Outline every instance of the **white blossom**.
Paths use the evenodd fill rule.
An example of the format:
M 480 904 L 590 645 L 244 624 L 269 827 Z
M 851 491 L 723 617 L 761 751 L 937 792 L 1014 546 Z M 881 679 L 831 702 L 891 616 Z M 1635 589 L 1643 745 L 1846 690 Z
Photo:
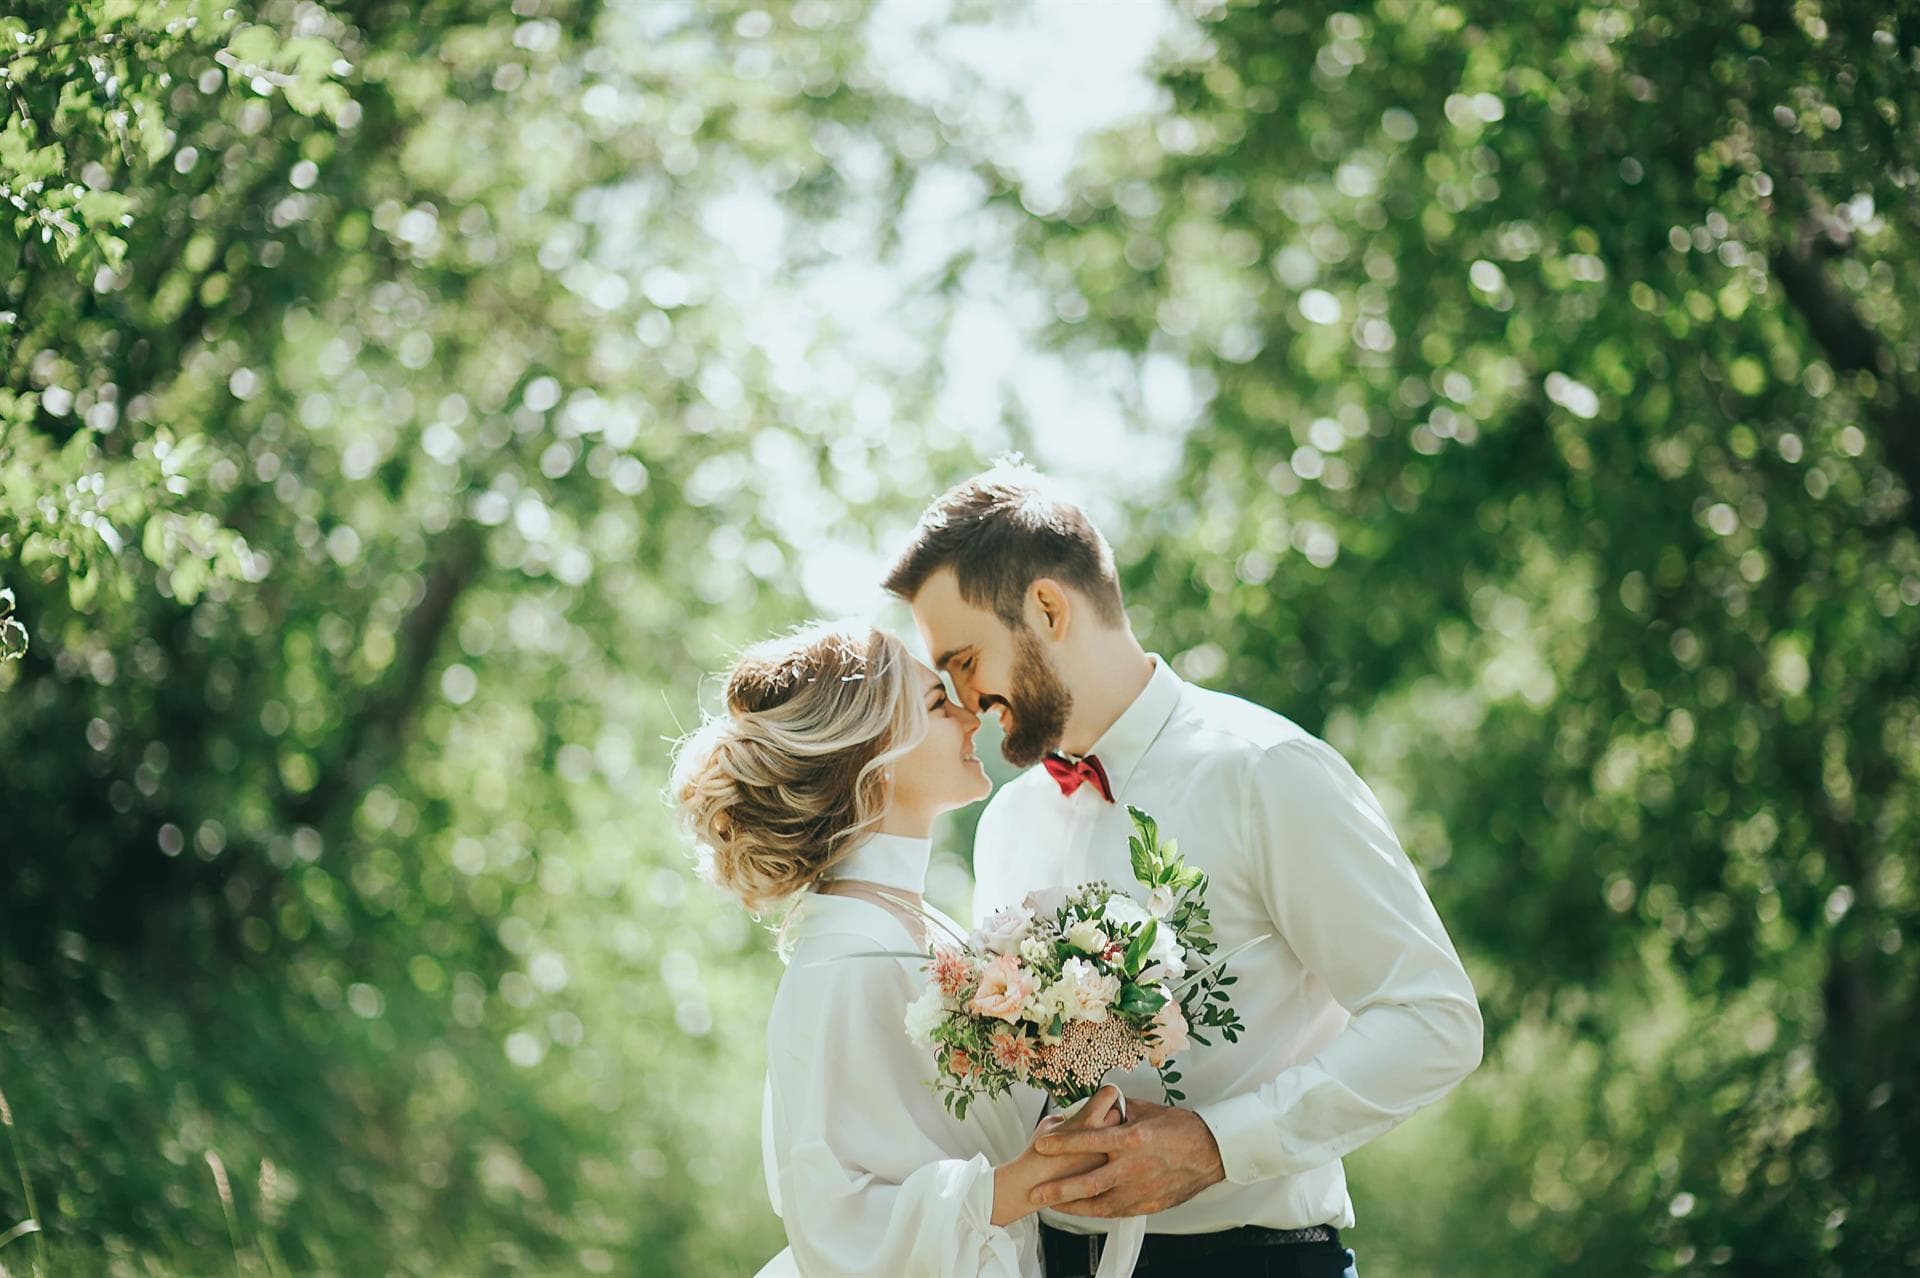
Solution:
M 1067 986 L 1069 1016 L 1073 1019 L 1094 1022 L 1104 1022 L 1108 1015 L 1108 1005 L 1119 996 L 1121 982 L 1117 977 L 1101 972 L 1096 965 L 1086 960 L 1075 958 L 1067 960 L 1059 984 Z
M 1097 954 L 1104 950 L 1110 942 L 1108 936 L 1100 927 L 1096 920 L 1083 919 L 1076 922 L 1067 930 L 1065 936 L 1066 942 L 1085 954 Z
M 1146 960 L 1151 963 L 1163 964 L 1172 972 L 1183 972 L 1185 968 L 1184 951 L 1179 943 L 1175 929 L 1163 924 L 1156 929 L 1154 939 L 1146 954 Z
M 1021 1014 L 1022 1018 L 1043 1028 L 1049 1025 L 1056 1016 L 1066 1019 L 1070 1016 L 1073 1005 L 1072 982 L 1062 979 L 1054 982 L 1030 997 Z
M 1025 907 L 1015 906 L 997 911 L 986 920 L 974 935 L 978 937 L 979 947 L 996 954 L 1019 953 L 1022 941 L 1026 938 L 1034 917 L 1033 912 Z
M 924 1049 L 934 1045 L 934 1033 L 945 1021 L 951 1009 L 950 1003 L 935 986 L 930 985 L 907 1007 L 904 1020 L 906 1031 L 911 1041 Z
M 1066 903 L 1070 894 L 1069 890 L 1063 887 L 1040 888 L 1028 894 L 1021 904 L 1034 915 L 1051 920 Z
M 1110 925 L 1119 926 L 1130 926 L 1144 924 L 1152 917 L 1143 907 L 1130 896 L 1115 894 L 1106 899 L 1104 913 L 1105 918 Z

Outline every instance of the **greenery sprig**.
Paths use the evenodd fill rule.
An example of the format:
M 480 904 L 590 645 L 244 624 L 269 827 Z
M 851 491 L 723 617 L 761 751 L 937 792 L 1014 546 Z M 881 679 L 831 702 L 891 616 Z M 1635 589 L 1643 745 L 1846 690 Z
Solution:
M 1190 954 L 1189 964 L 1210 958 L 1218 950 L 1205 897 L 1208 877 L 1200 868 L 1187 865 L 1179 852 L 1177 839 L 1161 840 L 1156 820 L 1146 812 L 1129 804 L 1128 811 L 1135 831 L 1129 840 L 1133 876 L 1149 890 L 1166 889 L 1176 897 L 1166 921 L 1180 933 Z M 1239 979 L 1226 971 L 1225 963 L 1201 963 L 1199 977 L 1190 979 L 1197 999 L 1182 1002 L 1189 1009 L 1189 1037 L 1206 1046 L 1212 1042 L 1201 1029 L 1217 1030 L 1227 1042 L 1235 1042 L 1246 1026 L 1232 1006 L 1226 988 Z M 1169 1104 L 1184 1100 L 1186 1095 L 1175 1086 L 1182 1078 L 1172 1062 L 1158 1068 Z M 1149 947 L 1157 921 L 1151 921 L 1140 930 Z M 1142 945 L 1138 935 L 1133 944 Z

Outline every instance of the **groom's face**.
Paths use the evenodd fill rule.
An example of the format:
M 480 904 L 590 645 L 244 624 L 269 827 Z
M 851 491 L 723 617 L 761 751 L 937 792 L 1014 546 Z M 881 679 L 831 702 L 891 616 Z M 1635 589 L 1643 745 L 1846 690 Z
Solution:
M 1058 745 L 1071 711 L 1072 699 L 1041 639 L 1027 623 L 1011 627 L 991 610 L 973 605 L 960 596 L 957 579 L 950 569 L 931 576 L 911 604 L 919 628 L 937 667 L 951 679 L 960 702 L 981 715 L 997 713 L 1003 733 L 1001 753 L 1013 766 L 1028 767 Z

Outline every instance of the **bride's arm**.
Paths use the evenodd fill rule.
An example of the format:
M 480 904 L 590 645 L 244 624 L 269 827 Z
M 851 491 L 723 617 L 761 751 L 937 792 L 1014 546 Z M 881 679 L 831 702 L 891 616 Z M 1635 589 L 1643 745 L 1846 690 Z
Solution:
M 1013 1104 L 977 1102 L 964 1124 L 954 1127 L 928 1091 L 927 1060 L 906 1036 L 900 1013 L 915 991 L 911 977 L 889 959 L 831 958 L 829 951 L 852 953 L 879 948 L 871 938 L 815 937 L 811 948 L 796 952 L 769 1026 L 768 1161 L 789 1241 L 801 1272 L 845 1278 L 892 1278 L 905 1273 L 936 1273 L 952 1278 L 1017 1278 L 1032 1271 L 1039 1239 L 1021 1187 L 1054 1177 L 1059 1159 L 1020 1149 L 1030 1129 Z

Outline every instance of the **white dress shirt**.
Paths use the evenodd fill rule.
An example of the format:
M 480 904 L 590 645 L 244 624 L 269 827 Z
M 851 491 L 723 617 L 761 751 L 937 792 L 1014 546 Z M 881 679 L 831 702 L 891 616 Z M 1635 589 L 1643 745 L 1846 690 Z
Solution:
M 768 1278 L 1041 1278 L 1036 1215 L 1004 1228 L 992 1225 L 994 1166 L 1020 1154 L 1039 1118 L 1040 1095 L 1025 1088 L 1000 1100 L 976 1099 L 961 1122 L 946 1111 L 931 1085 L 937 1076 L 930 1053 L 912 1044 L 904 1028 L 905 1009 L 926 985 L 918 959 L 844 957 L 867 952 L 918 950 L 902 922 L 878 903 L 850 896 L 810 894 L 798 904 L 786 927 L 790 956 L 769 1017 L 763 1148 L 767 1185 L 791 1246 L 760 1272 Z M 909 893 L 921 893 L 930 853 L 929 840 L 874 834 L 837 867 L 836 877 L 873 882 Z
M 1179 1206 L 1146 1218 L 1153 1233 L 1200 1233 L 1247 1225 L 1287 1228 L 1354 1223 L 1341 1158 L 1440 1098 L 1479 1064 L 1483 1027 L 1474 991 L 1430 899 L 1375 796 L 1334 749 L 1278 714 L 1233 697 L 1185 683 L 1157 656 L 1150 682 L 1093 747 L 1114 788 L 1113 804 L 1088 783 L 1066 798 L 1043 768 L 1031 768 L 996 793 L 977 826 L 975 914 L 982 918 L 1041 886 L 1070 886 L 1099 878 L 1141 892 L 1130 871 L 1128 804 L 1142 808 L 1210 880 L 1206 898 L 1221 953 L 1263 933 L 1272 935 L 1227 964 L 1240 979 L 1227 990 L 1247 1029 L 1233 1045 L 1213 1033 L 1178 1056 L 1186 1105 L 1202 1116 L 1218 1143 L 1227 1178 Z M 1163 1101 L 1157 1075 L 1146 1066 L 1111 1078 L 1130 1096 Z M 1048 1211 L 1047 1223 L 1083 1232 L 1106 1231 L 1106 1223 Z

